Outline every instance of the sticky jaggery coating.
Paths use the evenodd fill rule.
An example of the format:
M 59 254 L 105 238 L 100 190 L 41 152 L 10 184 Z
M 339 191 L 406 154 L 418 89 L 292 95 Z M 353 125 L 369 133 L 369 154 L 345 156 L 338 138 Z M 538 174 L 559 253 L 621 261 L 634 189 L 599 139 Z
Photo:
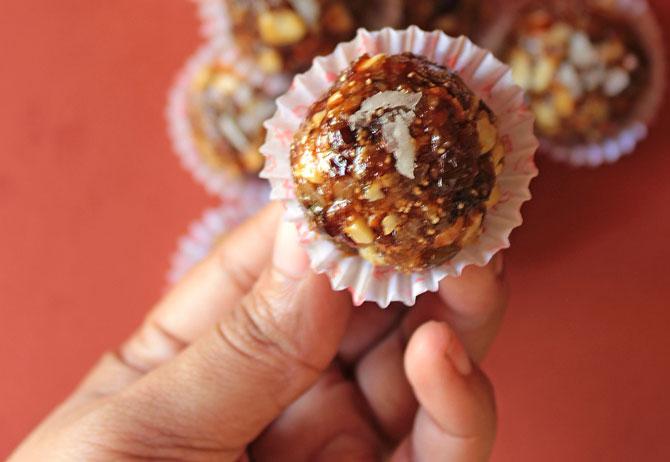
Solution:
M 416 25 L 425 30 L 440 30 L 452 36 L 465 35 L 472 38 L 477 32 L 478 27 L 484 21 L 487 8 L 491 6 L 484 0 L 403 0 L 406 25 Z
M 282 72 L 293 73 L 305 71 L 312 64 L 312 60 L 317 56 L 329 54 L 339 42 L 351 40 L 360 25 L 356 20 L 349 0 L 226 0 L 236 42 L 239 47 L 253 56 L 264 71 L 270 73 Z
M 216 61 L 203 66 L 194 76 L 189 89 L 188 102 L 188 115 L 197 149 L 204 162 L 213 169 L 225 171 L 233 176 L 256 175 L 262 168 L 264 161 L 259 149 L 265 138 L 265 130 L 261 124 L 272 115 L 276 109 L 274 99 L 263 89 L 250 83 L 244 73 L 227 63 Z
M 536 126 L 540 136 L 560 145 L 570 145 L 600 141 L 618 132 L 632 117 L 638 100 L 649 82 L 648 58 L 631 26 L 622 18 L 615 17 L 611 10 L 601 7 L 602 0 L 586 2 L 564 1 L 539 4 L 532 3 L 524 9 L 512 27 L 503 56 L 512 68 L 515 81 L 527 90 L 530 106 L 536 117 Z
M 464 246 L 479 237 L 485 212 L 498 198 L 494 180 L 502 167 L 504 149 L 500 141 L 492 112 L 455 74 L 418 56 L 407 54 L 363 56 L 341 75 L 332 89 L 310 108 L 307 118 L 296 134 L 291 149 L 291 161 L 298 199 L 304 207 L 311 226 L 334 241 L 344 251 L 361 256 L 378 266 L 390 266 L 404 272 L 418 271 L 440 265 L 450 259 Z

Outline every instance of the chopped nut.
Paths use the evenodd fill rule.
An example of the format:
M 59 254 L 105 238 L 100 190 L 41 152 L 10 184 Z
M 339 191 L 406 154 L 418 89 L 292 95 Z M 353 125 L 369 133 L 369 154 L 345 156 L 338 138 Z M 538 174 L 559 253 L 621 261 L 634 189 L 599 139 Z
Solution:
M 568 42 L 572 33 L 573 33 L 573 28 L 569 25 L 563 22 L 559 22 L 554 24 L 548 32 L 546 38 L 547 43 L 552 46 L 561 46 Z
M 575 100 L 569 90 L 564 87 L 557 87 L 554 92 L 554 104 L 558 115 L 563 118 L 567 118 L 573 114 L 575 110 Z
M 483 153 L 489 152 L 495 145 L 497 140 L 497 129 L 491 122 L 488 115 L 486 113 L 482 112 L 477 122 L 477 127 L 481 151 Z
M 374 236 L 373 232 L 363 219 L 357 216 L 351 223 L 351 224 L 345 227 L 344 231 L 356 244 L 365 245 L 371 244 L 374 240 Z
M 475 241 L 482 231 L 481 226 L 483 218 L 483 214 L 480 214 L 472 218 L 472 223 L 467 227 L 461 241 L 463 245 L 469 244 Z
M 500 174 L 504 165 L 505 148 L 502 142 L 499 141 L 495 146 L 491 152 L 492 157 L 492 161 L 494 165 L 496 175 Z
M 533 103 L 533 111 L 535 115 L 538 126 L 544 131 L 548 133 L 553 133 L 558 130 L 560 121 L 555 108 L 550 102 L 544 101 Z
M 388 214 L 382 221 L 382 226 L 384 235 L 388 235 L 392 233 L 396 228 L 399 222 L 397 215 L 393 214 Z
M 367 246 L 359 249 L 359 255 L 364 259 L 376 266 L 385 266 L 386 262 L 385 262 L 383 257 L 376 252 L 373 246 Z
M 279 53 L 273 49 L 268 48 L 259 52 L 257 60 L 259 66 L 261 70 L 268 74 L 275 74 L 281 71 L 283 63 L 281 57 Z
M 306 165 L 301 169 L 296 171 L 296 176 L 299 176 L 307 180 L 311 183 L 316 184 L 320 184 L 324 182 L 325 178 L 317 169 L 310 165 Z
M 260 13 L 258 17 L 258 29 L 262 40 L 266 43 L 273 46 L 287 46 L 298 42 L 304 38 L 308 32 L 307 26 L 299 16 L 289 8 L 282 8 L 274 10 L 266 10 Z
M 320 125 L 324 118 L 326 114 L 326 111 L 324 110 L 319 112 L 318 112 L 312 116 L 312 121 L 316 126 Z
M 598 63 L 598 53 L 585 32 L 580 31 L 573 34 L 570 41 L 569 56 L 570 61 L 576 66 L 580 68 L 588 68 Z
M 453 225 L 443 231 L 435 237 L 434 243 L 434 247 L 443 247 L 451 245 L 457 240 L 462 230 L 464 221 L 462 217 L 459 217 Z
M 491 208 L 496 205 L 499 201 L 501 197 L 501 194 L 500 189 L 498 185 L 495 185 L 490 194 L 489 198 L 485 204 L 485 206 L 487 209 Z
M 514 49 L 510 58 L 510 64 L 512 71 L 512 75 L 515 82 L 524 89 L 529 89 L 532 75 L 532 64 L 530 56 L 525 52 L 519 49 Z
M 325 178 L 324 174 L 320 171 L 319 167 L 319 163 L 312 160 L 309 155 L 305 154 L 295 170 L 295 176 L 303 178 L 313 184 L 320 184 L 324 182 Z
M 376 201 L 384 198 L 385 196 L 379 181 L 375 181 L 369 186 L 365 189 L 363 197 L 369 201 Z
M 224 74 L 219 76 L 213 81 L 212 85 L 212 89 L 218 93 L 225 95 L 229 95 L 236 91 L 240 86 L 240 80 L 236 76 L 229 74 Z
M 396 179 L 394 175 L 390 174 L 385 174 L 378 179 L 379 182 L 381 187 L 388 188 L 393 187 L 396 183 Z
M 610 40 L 601 44 L 598 48 L 601 59 L 607 63 L 612 63 L 617 61 L 623 58 L 626 51 L 623 43 L 619 40 Z
M 567 63 L 563 63 L 558 70 L 556 78 L 563 85 L 570 90 L 573 97 L 577 99 L 581 97 L 583 93 L 583 88 L 578 74 L 575 68 L 571 64 Z
M 539 93 L 544 91 L 548 88 L 555 76 L 557 68 L 557 62 L 553 59 L 546 57 L 540 60 L 536 66 L 534 72 L 532 90 Z
M 335 106 L 343 101 L 343 94 L 338 91 L 334 93 L 328 98 L 327 103 L 328 108 L 333 108 L 331 107 Z
M 615 68 L 608 71 L 605 77 L 605 81 L 603 85 L 603 90 L 606 95 L 610 97 L 616 96 L 625 90 L 630 85 L 631 79 L 629 73 L 620 68 Z
M 386 55 L 382 53 L 381 53 L 367 59 L 366 61 L 362 61 L 358 66 L 356 70 L 360 72 L 367 70 L 371 68 L 382 61 L 385 57 Z

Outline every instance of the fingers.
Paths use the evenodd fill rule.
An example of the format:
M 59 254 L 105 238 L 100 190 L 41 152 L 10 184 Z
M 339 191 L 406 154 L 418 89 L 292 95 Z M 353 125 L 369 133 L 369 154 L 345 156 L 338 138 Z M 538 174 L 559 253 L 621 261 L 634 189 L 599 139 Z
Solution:
M 218 443 L 227 454 L 236 455 L 291 403 L 313 384 L 334 358 L 348 320 L 351 305 L 348 293 L 333 293 L 326 278 L 313 275 L 309 270 L 307 257 L 297 242 L 297 234 L 293 225 L 285 224 L 279 230 L 271 267 L 265 271 L 256 285 L 237 307 L 224 312 L 216 330 L 193 344 L 172 361 L 146 375 L 118 396 L 128 427 L 153 428 L 157 434 L 169 439 L 177 435 L 183 447 L 189 441 L 208 441 L 208 448 Z
M 250 290 L 270 260 L 276 230 L 282 206 L 272 203 L 251 219 L 227 235 L 210 256 L 186 275 L 182 281 L 172 289 L 147 317 L 142 326 L 119 350 L 123 360 L 139 371 L 146 372 L 170 360 L 187 345 L 215 325 L 225 311 L 235 307 Z
M 337 462 L 345 460 L 366 461 L 375 461 L 379 459 L 379 452 L 381 445 L 367 417 L 364 403 L 354 384 L 345 380 L 340 372 L 333 367 L 308 391 L 289 407 L 253 445 L 252 449 L 253 459 L 261 461 L 265 460 L 298 462 L 305 461 Z
M 397 325 L 402 315 L 406 312 L 406 308 L 400 304 L 391 304 L 388 308 L 381 310 L 376 304 L 370 303 L 366 303 L 359 307 L 354 308 L 345 336 L 342 341 L 339 352 L 339 358 L 348 366 L 354 363 L 383 338 Z
M 446 320 L 458 335 L 470 355 L 476 362 L 480 362 L 488 351 L 500 327 L 507 304 L 509 292 L 504 276 L 504 265 L 502 253 L 498 253 L 493 259 L 490 264 L 484 267 L 469 266 L 465 269 L 459 278 L 446 278 L 440 283 L 439 295 L 448 308 Z
M 495 437 L 496 419 L 493 391 L 485 376 L 472 364 L 464 348 L 453 331 L 445 323 L 429 322 L 419 328 L 410 340 L 405 357 L 405 370 L 420 405 L 411 436 L 403 443 L 394 457 L 394 461 L 430 462 L 441 461 L 458 462 L 485 461 L 489 458 Z
M 372 412 L 380 429 L 384 435 L 393 441 L 399 440 L 410 431 L 418 403 L 406 378 L 402 360 L 406 342 L 401 331 L 397 328 L 385 338 L 360 360 L 355 371 L 356 381 Z
M 379 426 L 390 439 L 398 440 L 410 431 L 417 408 L 417 403 L 402 366 L 406 343 L 418 327 L 431 320 L 435 320 L 450 323 L 459 338 L 463 339 L 467 352 L 478 362 L 484 355 L 493 340 L 502 319 L 507 296 L 507 288 L 500 276 L 500 256 L 486 267 L 468 267 L 460 278 L 449 278 L 441 283 L 440 294 L 424 294 L 411 309 L 403 308 L 406 313 L 398 328 L 391 331 L 380 342 L 369 349 L 356 366 L 356 379 L 376 418 Z

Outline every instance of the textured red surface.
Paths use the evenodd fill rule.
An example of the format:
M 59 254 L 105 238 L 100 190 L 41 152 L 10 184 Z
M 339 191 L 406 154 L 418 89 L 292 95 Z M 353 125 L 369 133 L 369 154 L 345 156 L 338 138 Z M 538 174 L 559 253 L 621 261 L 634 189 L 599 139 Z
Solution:
M 162 290 L 164 272 L 178 235 L 213 201 L 181 171 L 165 136 L 163 111 L 166 93 L 176 71 L 199 43 L 192 5 L 185 0 L 4 0 L 0 20 L 1 65 L 0 76 L 0 435 L 0 459 L 68 392 L 104 349 L 117 344 L 137 323 Z M 536 198 L 525 209 L 526 225 L 515 233 L 507 261 L 514 294 L 506 323 L 486 365 L 496 386 L 500 412 L 500 430 L 494 461 L 657 461 L 670 459 L 668 387 L 670 383 L 670 271 L 670 210 L 670 115 L 667 110 L 636 154 L 608 168 L 576 171 L 542 160 L 542 174 L 533 187 Z M 670 27 L 670 2 L 654 1 L 662 22 Z

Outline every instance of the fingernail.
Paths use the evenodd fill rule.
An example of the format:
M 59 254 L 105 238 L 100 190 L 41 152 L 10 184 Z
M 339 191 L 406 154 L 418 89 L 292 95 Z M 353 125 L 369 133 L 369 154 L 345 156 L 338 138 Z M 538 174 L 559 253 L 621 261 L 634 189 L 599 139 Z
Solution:
M 502 277 L 504 272 L 504 258 L 502 252 L 499 252 L 494 256 L 493 267 L 495 273 L 498 278 Z
M 305 276 L 309 269 L 309 259 L 304 249 L 300 246 L 298 233 L 295 227 L 292 223 L 282 222 L 277 233 L 273 256 L 273 263 L 275 267 L 285 275 L 292 278 L 299 279 Z

